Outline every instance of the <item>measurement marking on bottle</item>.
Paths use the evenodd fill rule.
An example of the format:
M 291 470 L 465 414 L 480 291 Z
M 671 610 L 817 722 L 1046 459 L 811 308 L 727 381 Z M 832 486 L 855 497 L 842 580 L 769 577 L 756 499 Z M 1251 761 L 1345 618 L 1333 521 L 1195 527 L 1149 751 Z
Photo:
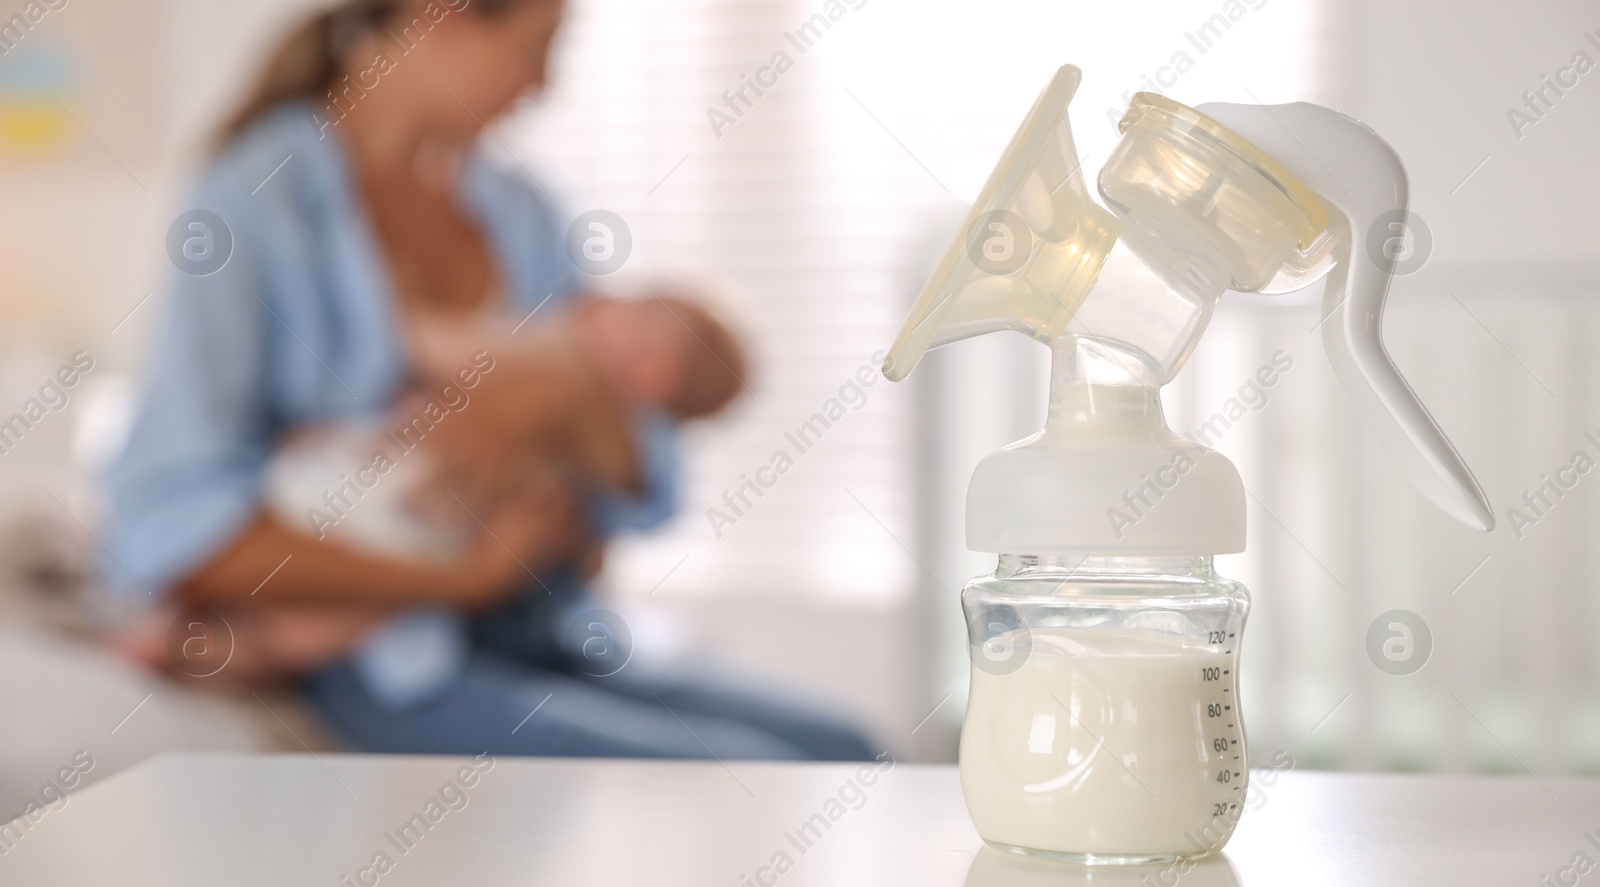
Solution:
M 1231 705 L 1229 706 L 1224 706 L 1224 710 L 1231 710 Z

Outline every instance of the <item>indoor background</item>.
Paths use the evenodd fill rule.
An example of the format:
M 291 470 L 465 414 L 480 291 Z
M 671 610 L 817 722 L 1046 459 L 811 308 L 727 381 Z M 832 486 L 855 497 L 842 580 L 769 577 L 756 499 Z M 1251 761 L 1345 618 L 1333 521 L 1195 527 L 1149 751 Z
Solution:
M 1242 680 L 1254 754 L 1288 751 L 1303 768 L 1600 773 L 1600 475 L 1585 477 L 1536 516 L 1522 500 L 1584 451 L 1600 459 L 1600 315 L 1591 299 L 1600 280 L 1599 74 L 1588 70 L 1546 102 L 1528 98 L 1580 55 L 1600 61 L 1600 13 L 1583 2 L 1145 2 L 1141 4 L 855 0 L 803 52 L 789 37 L 823 6 L 808 0 L 573 0 L 551 90 L 486 137 L 490 153 L 551 189 L 570 215 L 605 208 L 626 220 L 635 246 L 616 283 L 663 274 L 723 279 L 758 362 L 749 392 L 731 413 L 692 434 L 683 512 L 665 532 L 615 547 L 603 575 L 607 597 L 630 626 L 639 657 L 725 663 L 801 687 L 866 719 L 878 741 L 908 760 L 953 761 L 967 677 L 959 588 L 994 562 L 964 548 L 964 486 L 978 457 L 1040 426 L 1046 349 L 1019 336 L 989 337 L 936 352 L 907 383 L 878 382 L 751 507 L 729 524 L 707 514 L 776 452 L 890 342 L 926 270 L 1042 85 L 1065 62 L 1085 71 L 1071 116 L 1086 171 L 1099 169 L 1131 92 L 1153 88 L 1185 103 L 1315 101 L 1355 115 L 1392 142 L 1410 170 L 1413 214 L 1385 328 L 1392 355 L 1485 486 L 1500 525 L 1485 537 L 1433 510 L 1362 427 L 1330 371 L 1317 332 L 1322 288 L 1284 298 L 1229 296 L 1166 403 L 1175 429 L 1196 431 L 1282 350 L 1294 367 L 1213 443 L 1239 466 L 1249 492 L 1249 551 L 1218 562 L 1254 594 Z M 163 748 L 270 748 L 278 739 L 226 699 L 126 672 L 80 641 L 79 596 L 95 584 L 95 467 L 115 451 L 170 267 L 165 243 L 209 134 L 281 28 L 308 4 L 286 0 L 57 0 L 30 28 L 6 32 L 0 64 L 0 419 L 19 407 L 58 366 L 87 351 L 95 366 L 67 404 L 0 457 L 0 563 L 7 585 L 0 611 L 0 813 L 71 749 L 89 748 L 108 774 Z M 1366 637 L 1374 619 L 1396 608 L 1418 614 L 1432 639 L 1426 665 L 1404 676 L 1376 668 Z M 795 64 L 729 122 L 724 97 L 782 50 Z M 114 731 L 136 704 L 147 714 Z

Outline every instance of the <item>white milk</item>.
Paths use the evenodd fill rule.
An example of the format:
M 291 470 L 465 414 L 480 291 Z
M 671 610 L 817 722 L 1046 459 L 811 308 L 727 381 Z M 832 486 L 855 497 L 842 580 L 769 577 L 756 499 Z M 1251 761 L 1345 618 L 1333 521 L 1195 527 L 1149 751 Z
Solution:
M 960 774 L 967 806 L 979 833 L 989 842 L 1033 850 L 1102 856 L 1154 856 L 1199 855 L 1220 846 L 1236 822 L 1245 791 L 1246 759 L 1237 703 L 1237 655 L 1205 647 L 1184 647 L 1145 635 L 1057 630 L 1032 632 L 1027 659 L 1016 672 L 999 676 L 974 667 L 960 754 Z

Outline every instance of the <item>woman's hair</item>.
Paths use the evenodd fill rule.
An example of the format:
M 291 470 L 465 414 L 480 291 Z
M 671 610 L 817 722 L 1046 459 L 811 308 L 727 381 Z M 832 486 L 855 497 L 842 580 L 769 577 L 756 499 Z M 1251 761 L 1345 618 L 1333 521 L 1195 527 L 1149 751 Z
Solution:
M 280 40 L 244 101 L 227 119 L 216 135 L 216 144 L 225 144 L 264 113 L 287 101 L 321 98 L 332 88 L 351 49 L 367 34 L 391 21 L 408 6 L 408 0 L 339 0 L 331 6 L 304 19 Z M 453 0 L 444 4 L 453 9 L 475 8 L 479 14 L 494 14 L 519 4 L 522 0 Z

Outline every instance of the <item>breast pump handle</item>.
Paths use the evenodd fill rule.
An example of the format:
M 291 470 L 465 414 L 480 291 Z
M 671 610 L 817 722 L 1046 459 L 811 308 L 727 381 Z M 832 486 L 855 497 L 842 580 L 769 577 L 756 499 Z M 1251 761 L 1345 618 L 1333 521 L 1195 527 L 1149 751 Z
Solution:
M 1322 311 L 1322 338 L 1332 366 L 1364 421 L 1424 495 L 1446 513 L 1479 530 L 1489 531 L 1496 525 L 1492 508 L 1477 480 L 1393 362 L 1383 344 L 1381 321 L 1396 260 L 1386 252 L 1373 256 L 1363 248 L 1366 232 L 1388 213 L 1403 219 L 1408 205 L 1408 180 L 1403 164 L 1390 145 L 1364 124 L 1336 111 L 1308 103 L 1277 105 L 1210 103 L 1195 108 L 1263 150 L 1314 191 L 1329 212 L 1336 243 L 1333 266 L 1328 275 Z M 1285 292 L 1310 281 L 1293 279 L 1272 282 L 1263 292 Z

